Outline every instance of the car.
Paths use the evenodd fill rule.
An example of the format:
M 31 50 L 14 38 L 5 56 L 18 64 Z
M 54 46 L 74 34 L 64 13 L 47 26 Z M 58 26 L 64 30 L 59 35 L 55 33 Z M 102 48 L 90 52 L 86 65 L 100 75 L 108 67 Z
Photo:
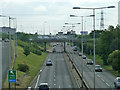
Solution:
M 7 38 L 3 40 L 6 42 L 9 42 L 9 39 Z
M 88 59 L 87 64 L 89 65 L 93 65 L 93 61 L 90 59 Z
M 52 62 L 51 59 L 48 59 L 46 63 L 46 66 L 52 66 Z
M 48 83 L 40 83 L 39 87 L 38 85 L 39 89 L 40 90 L 49 90 L 49 88 Z
M 86 59 L 86 56 L 84 55 L 81 57 L 84 59 Z
M 120 77 L 116 77 L 116 79 L 114 81 L 114 85 L 116 88 L 120 88 Z
M 79 56 L 82 56 L 82 53 L 79 53 Z
M 73 49 L 73 51 L 77 51 L 77 46 L 74 46 Z
M 95 71 L 98 72 L 102 72 L 102 69 L 100 65 L 95 65 Z
M 56 52 L 56 50 L 57 49 L 53 48 L 53 52 Z

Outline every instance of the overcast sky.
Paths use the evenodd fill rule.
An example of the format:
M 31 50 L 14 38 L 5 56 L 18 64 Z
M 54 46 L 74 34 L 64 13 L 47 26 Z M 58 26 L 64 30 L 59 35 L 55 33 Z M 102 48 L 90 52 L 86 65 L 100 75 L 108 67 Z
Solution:
M 83 9 L 75 10 L 71 8 L 78 6 L 81 7 L 101 7 L 114 5 L 116 8 L 109 9 L 111 8 L 104 9 L 104 20 L 105 28 L 106 28 L 110 25 L 116 26 L 118 23 L 118 4 L 119 0 L 0 0 L 0 15 L 4 15 L 9 16 L 16 18 L 17 18 L 17 31 L 31 33 L 39 32 L 37 33 L 42 34 L 47 34 L 51 32 L 52 34 L 56 34 L 58 31 L 62 31 L 66 32 L 68 29 L 68 27 L 64 28 L 62 27 L 66 24 L 63 24 L 67 22 L 70 23 L 81 23 L 81 17 L 70 17 L 68 16 L 72 14 L 80 16 L 92 15 L 92 10 L 81 10 Z M 84 20 L 84 30 L 86 30 L 89 32 L 91 31 L 93 26 L 92 22 L 92 17 L 85 17 Z M 100 20 L 101 16 L 100 15 L 101 10 L 96 10 L 96 29 L 99 29 L 100 27 Z M 8 26 L 8 18 L 6 17 L 1 17 L 0 20 L 0 26 Z M 80 34 L 81 29 L 81 25 L 74 25 L 77 26 L 73 29 L 75 30 L 77 34 Z M 11 26 L 14 27 L 15 25 L 15 21 L 13 20 L 10 22 L 12 23 Z M 43 31 L 44 29 L 45 31 L 45 32 Z M 68 26 L 70 26 L 69 24 Z

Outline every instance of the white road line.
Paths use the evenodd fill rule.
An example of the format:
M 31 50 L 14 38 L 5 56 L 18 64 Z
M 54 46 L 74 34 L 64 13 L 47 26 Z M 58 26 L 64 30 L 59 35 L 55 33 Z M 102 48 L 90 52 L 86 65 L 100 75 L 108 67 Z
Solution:
M 40 76 L 39 74 L 37 80 L 35 87 L 36 89 L 37 87 Z
M 102 81 L 105 82 L 104 79 L 101 78 Z
M 105 83 L 109 86 L 111 86 L 107 83 Z
M 101 77 L 99 75 L 96 76 Z
M 59 87 L 60 89 L 60 86 Z
M 56 85 L 55 83 L 54 85 Z
M 53 80 L 56 81 L 56 79 Z
M 55 78 L 55 75 L 54 76 Z

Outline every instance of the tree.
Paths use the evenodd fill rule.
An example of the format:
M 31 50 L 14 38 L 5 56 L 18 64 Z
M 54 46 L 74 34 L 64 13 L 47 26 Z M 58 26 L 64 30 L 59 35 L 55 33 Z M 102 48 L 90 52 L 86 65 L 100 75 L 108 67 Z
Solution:
M 27 46 L 25 47 L 24 48 L 24 53 L 27 57 L 30 53 L 30 50 L 28 46 Z
M 120 51 L 118 50 L 113 51 L 108 57 L 108 61 L 107 59 L 108 63 L 112 65 L 113 70 L 119 71 L 120 73 Z

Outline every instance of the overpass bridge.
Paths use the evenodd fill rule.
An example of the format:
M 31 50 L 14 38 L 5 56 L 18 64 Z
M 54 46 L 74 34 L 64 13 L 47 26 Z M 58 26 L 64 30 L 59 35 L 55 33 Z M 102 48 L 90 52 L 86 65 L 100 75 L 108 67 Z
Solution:
M 43 43 L 44 41 L 45 46 L 44 47 L 44 51 L 46 51 L 46 43 L 55 42 L 59 42 L 64 43 L 64 52 L 66 52 L 66 42 L 73 43 L 74 46 L 76 42 L 81 42 L 82 39 L 72 38 L 58 38 L 52 39 L 54 38 L 49 38 L 45 39 L 47 38 L 43 38 L 41 39 L 29 40 L 32 42 L 38 42 L 38 43 L 42 42 Z M 84 37 L 83 41 L 87 41 L 89 39 L 85 39 Z

